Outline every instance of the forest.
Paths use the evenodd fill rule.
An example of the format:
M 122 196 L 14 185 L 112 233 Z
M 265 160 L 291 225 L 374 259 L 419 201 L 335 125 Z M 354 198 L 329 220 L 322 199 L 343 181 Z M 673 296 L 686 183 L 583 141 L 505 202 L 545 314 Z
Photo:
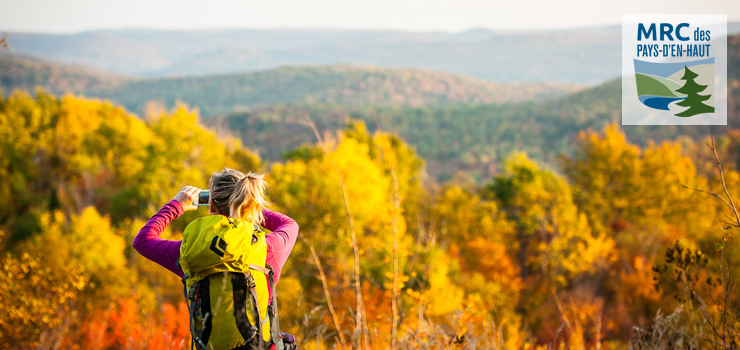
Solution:
M 217 75 L 156 78 L 131 77 L 102 72 L 83 67 L 59 64 L 23 55 L 9 55 L 0 53 L 0 90 L 7 94 L 15 89 L 32 90 L 39 87 L 57 94 L 73 93 L 91 97 L 110 99 L 135 113 L 144 113 L 147 102 L 154 101 L 171 108 L 180 100 L 197 107 L 204 118 L 243 111 L 258 106 L 305 104 L 323 104 L 343 106 L 419 106 L 460 104 L 507 103 L 547 99 L 565 95 L 579 89 L 573 84 L 541 82 L 521 82 L 499 83 L 443 72 L 420 69 L 341 65 L 317 66 L 286 66 L 263 71 Z
M 306 111 L 315 116 L 318 124 L 330 129 L 341 128 L 347 116 L 364 121 L 371 130 L 379 129 L 394 132 L 414 147 L 427 164 L 426 169 L 432 180 L 439 183 L 451 180 L 458 171 L 470 174 L 481 184 L 497 173 L 508 155 L 514 151 L 524 151 L 543 166 L 554 171 L 559 170 L 558 157 L 562 154 L 571 155 L 576 149 L 573 141 L 580 131 L 590 129 L 599 130 L 611 123 L 621 123 L 621 80 L 615 79 L 596 86 L 564 96 L 556 96 L 515 103 L 490 103 L 413 106 L 312 104 L 284 104 L 253 107 L 245 111 L 204 119 L 205 125 L 232 131 L 241 137 L 247 147 L 257 150 L 266 160 L 279 160 L 285 152 L 312 140 L 311 133 L 301 132 L 302 113 Z M 710 130 L 701 126 L 631 126 L 622 126 L 630 142 L 645 147 L 651 141 L 691 139 L 698 140 L 709 135 Z M 740 53 L 740 35 L 728 38 L 728 126 L 717 126 L 717 132 L 724 134 L 730 129 L 740 128 Z
M 278 284 L 282 330 L 294 334 L 304 349 L 736 349 L 740 340 L 734 233 L 740 228 L 740 123 L 740 36 L 729 37 L 728 127 L 697 126 L 653 127 L 620 126 L 620 80 L 615 80 L 564 96 L 572 87 L 545 84 L 501 85 L 439 73 L 409 70 L 361 69 L 346 66 L 281 69 L 240 75 L 138 79 L 1 55 L 0 136 L 0 302 L 6 309 L 0 320 L 0 349 L 188 349 L 192 344 L 180 278 L 136 253 L 130 244 L 142 225 L 186 184 L 205 188 L 211 174 L 225 167 L 267 174 L 270 208 L 296 219 L 301 233 Z M 191 220 L 209 213 L 200 208 L 175 220 L 163 237 L 177 239 Z M 223 96 L 216 92 L 233 86 L 262 86 Z M 291 76 L 289 91 L 274 83 L 276 76 Z M 155 91 L 163 94 L 158 103 L 146 103 Z M 188 105 L 175 96 L 197 96 Z M 241 112 L 232 107 L 240 100 L 248 104 Z
M 7 310 L 0 320 L 0 335 L 6 348 L 135 349 L 190 348 L 190 339 L 180 279 L 134 252 L 130 242 L 144 223 L 184 185 L 205 187 L 210 174 L 225 166 L 268 174 L 271 207 L 296 219 L 302 232 L 278 284 L 282 330 L 296 334 L 301 348 L 404 348 L 599 349 L 648 348 L 640 344 L 682 344 L 694 349 L 718 341 L 701 330 L 724 319 L 723 341 L 732 342 L 738 320 L 721 316 L 737 296 L 724 273 L 732 266 L 733 234 L 740 223 L 725 218 L 734 214 L 721 200 L 696 190 L 720 191 L 724 183 L 731 198 L 740 198 L 740 173 L 732 160 L 740 158 L 740 132 L 730 131 L 715 139 L 724 172 L 720 173 L 708 137 L 635 145 L 616 124 L 578 132 L 571 153 L 559 156 L 556 168 L 546 167 L 524 152 L 511 151 L 494 174 L 481 183 L 462 171 L 446 182 L 433 183 L 424 176 L 425 160 L 403 139 L 376 126 L 372 132 L 362 119 L 348 118 L 339 129 L 320 128 L 318 138 L 286 152 L 280 161 L 266 163 L 236 137 L 202 125 L 197 112 L 184 104 L 170 110 L 151 108 L 140 118 L 111 103 L 69 96 L 59 97 L 39 91 L 33 95 L 19 91 L 0 99 L 0 223 L 1 227 L 0 300 Z M 207 214 L 203 208 L 176 219 L 165 234 L 177 239 L 190 220 Z M 351 268 L 356 246 L 360 274 Z M 357 305 L 363 308 L 364 319 L 357 320 Z M 706 308 L 694 307 L 702 294 Z M 304 122 L 310 124 L 311 113 L 304 114 Z
M 574 87 L 561 84 L 540 83 L 500 84 L 444 73 L 419 70 L 343 66 L 289 67 L 252 73 L 211 76 L 147 79 L 137 79 L 9 55 L 0 55 L 0 86 L 6 95 L 17 89 L 33 92 L 38 86 L 59 96 L 69 92 L 90 97 L 110 99 L 133 113 L 144 116 L 151 101 L 171 110 L 181 100 L 198 109 L 204 125 L 233 134 L 267 162 L 280 161 L 285 153 L 314 140 L 314 135 L 301 124 L 305 110 L 321 128 L 333 130 L 344 127 L 346 117 L 364 121 L 370 130 L 383 130 L 396 134 L 412 146 L 425 161 L 425 171 L 433 182 L 442 183 L 450 180 L 459 172 L 469 173 L 480 186 L 498 172 L 507 156 L 514 151 L 523 151 L 546 168 L 557 172 L 559 154 L 571 155 L 575 150 L 573 140 L 582 129 L 600 130 L 610 123 L 619 123 L 621 116 L 621 83 L 618 79 L 568 94 Z M 687 136 L 696 141 L 709 135 L 708 128 L 693 126 L 623 126 L 629 141 L 645 148 L 649 141 L 677 140 Z M 739 128 L 740 103 L 740 35 L 728 38 L 728 114 L 729 128 Z M 719 133 L 727 133 L 728 127 L 717 127 Z

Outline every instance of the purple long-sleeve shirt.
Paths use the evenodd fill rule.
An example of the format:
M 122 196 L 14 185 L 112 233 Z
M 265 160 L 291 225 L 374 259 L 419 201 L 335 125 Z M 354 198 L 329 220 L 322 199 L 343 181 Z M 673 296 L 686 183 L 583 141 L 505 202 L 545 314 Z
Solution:
M 134 239 L 133 246 L 141 255 L 157 263 L 181 277 L 184 275 L 179 263 L 181 240 L 167 240 L 159 237 L 165 227 L 184 212 L 180 202 L 172 200 L 162 208 L 147 222 Z M 279 280 L 282 268 L 291 252 L 297 238 L 299 228 L 295 221 L 286 215 L 264 209 L 262 212 L 265 219 L 262 226 L 270 230 L 271 234 L 266 235 L 267 251 L 266 263 L 273 267 L 275 271 L 275 284 Z

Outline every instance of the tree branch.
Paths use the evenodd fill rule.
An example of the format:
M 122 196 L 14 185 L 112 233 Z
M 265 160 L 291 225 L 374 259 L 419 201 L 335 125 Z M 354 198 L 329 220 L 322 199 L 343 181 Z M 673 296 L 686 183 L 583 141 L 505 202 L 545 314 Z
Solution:
M 320 277 L 330 313 L 337 332 L 339 336 L 340 341 L 342 348 L 346 348 L 346 344 L 341 326 L 333 305 L 330 292 L 325 274 L 320 260 L 312 244 L 305 237 L 301 236 L 301 240 L 308 246 L 311 252 L 313 258 L 319 271 Z

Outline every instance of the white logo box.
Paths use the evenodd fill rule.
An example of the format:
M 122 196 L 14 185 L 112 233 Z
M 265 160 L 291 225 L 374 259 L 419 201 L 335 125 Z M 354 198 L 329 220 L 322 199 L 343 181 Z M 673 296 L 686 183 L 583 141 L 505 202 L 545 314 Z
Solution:
M 622 19 L 622 125 L 727 125 L 727 14 L 623 14 Z M 696 103 L 697 95 L 688 100 L 687 94 L 675 92 L 688 82 L 683 79 L 685 71 L 679 71 L 682 66 L 687 66 L 692 72 L 699 73 L 695 82 L 701 86 L 708 86 L 697 93 L 700 88 L 686 89 L 702 96 L 708 106 L 714 107 L 714 113 L 707 112 L 688 116 L 675 116 L 691 108 L 677 104 Z M 657 92 L 657 97 L 653 92 L 667 90 L 654 85 L 646 84 L 646 79 L 657 81 L 677 96 L 671 100 L 668 93 Z M 638 80 L 636 73 L 640 74 L 640 95 L 638 95 Z M 683 97 L 689 101 L 682 102 Z

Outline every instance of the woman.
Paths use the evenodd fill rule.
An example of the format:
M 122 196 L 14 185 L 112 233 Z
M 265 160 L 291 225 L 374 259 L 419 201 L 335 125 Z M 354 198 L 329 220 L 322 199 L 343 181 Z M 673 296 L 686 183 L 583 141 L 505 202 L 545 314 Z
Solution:
M 296 241 L 299 228 L 295 221 L 284 215 L 266 209 L 265 189 L 266 183 L 262 176 L 252 173 L 246 174 L 227 168 L 220 172 L 213 173 L 209 181 L 210 196 L 209 201 L 211 215 L 224 215 L 229 220 L 236 219 L 263 226 L 273 232 L 264 237 L 267 246 L 266 265 L 270 265 L 274 271 L 274 282 L 278 281 L 283 267 Z M 146 223 L 134 239 L 133 246 L 141 255 L 161 265 L 182 278 L 183 270 L 179 263 L 182 240 L 167 240 L 159 237 L 167 225 L 186 211 L 198 209 L 192 203 L 198 196 L 201 189 L 187 185 L 177 195 Z

